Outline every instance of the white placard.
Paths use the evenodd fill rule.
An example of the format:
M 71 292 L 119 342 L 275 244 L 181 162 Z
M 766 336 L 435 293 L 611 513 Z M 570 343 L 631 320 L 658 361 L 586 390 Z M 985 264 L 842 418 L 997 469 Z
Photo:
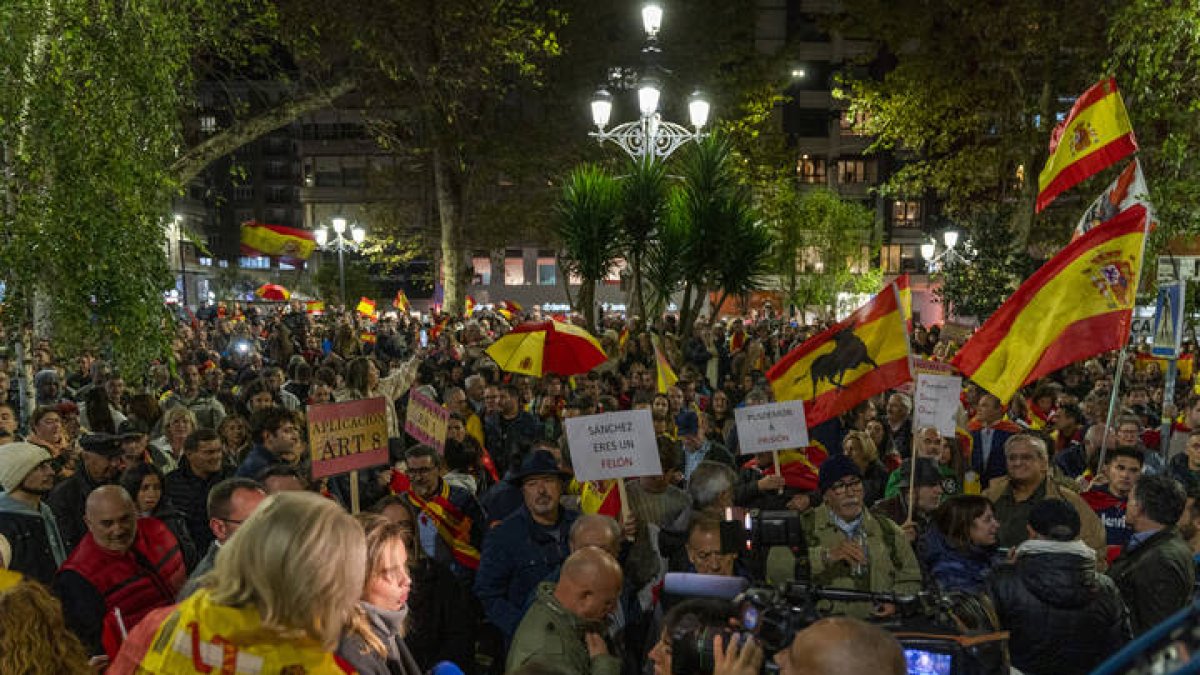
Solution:
M 942 437 L 954 437 L 956 429 L 956 413 L 960 404 L 960 396 L 962 389 L 962 378 L 957 376 L 917 373 L 914 403 L 914 416 L 915 430 L 919 430 L 927 426 L 934 426 Z
M 661 475 L 662 471 L 650 410 L 644 409 L 570 418 L 564 421 L 572 464 L 577 480 L 582 481 Z
M 803 448 L 809 444 L 803 401 L 799 400 L 788 401 L 736 408 L 735 415 L 740 450 L 740 454 L 751 454 L 771 451 Z

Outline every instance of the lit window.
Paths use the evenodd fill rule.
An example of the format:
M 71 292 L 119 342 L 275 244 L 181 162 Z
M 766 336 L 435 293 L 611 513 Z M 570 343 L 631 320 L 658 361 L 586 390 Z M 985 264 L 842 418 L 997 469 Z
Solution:
M 557 283 L 557 269 L 556 258 L 552 251 L 539 251 L 539 255 L 537 259 L 537 285 L 552 286 Z
M 867 182 L 866 169 L 866 162 L 861 159 L 839 159 L 837 163 L 838 177 L 839 184 L 854 184 Z
M 202 133 L 215 133 L 217 129 L 217 123 L 215 115 L 202 115 L 199 120 L 200 124 L 200 129 Z
M 826 159 L 818 157 L 811 157 L 804 155 L 797 161 L 797 172 L 800 182 L 811 184 L 823 184 L 827 182 L 826 175 Z
M 895 200 L 892 206 L 892 222 L 895 227 L 917 227 L 920 223 L 920 203 L 916 201 Z
M 269 269 L 271 266 L 270 258 L 265 256 L 241 256 L 239 259 L 239 266 L 246 269 Z
M 841 112 L 839 124 L 839 128 L 841 136 L 858 136 L 865 135 L 865 126 L 869 116 L 863 111 L 857 111 L 845 110 Z
M 204 256 L 199 256 L 197 259 L 199 265 L 202 266 L 209 267 L 213 266 L 213 258 Z
M 509 286 L 521 286 L 525 284 L 524 263 L 522 251 L 518 250 L 508 250 L 505 255 L 504 266 L 504 285 Z
M 627 264 L 625 260 L 620 258 L 613 261 L 613 265 L 610 269 L 608 274 L 603 281 L 606 285 L 620 285 L 622 273 L 626 268 Z
M 477 254 L 472 259 L 472 265 L 474 270 L 472 284 L 479 286 L 490 286 L 492 282 L 492 261 L 489 256 Z

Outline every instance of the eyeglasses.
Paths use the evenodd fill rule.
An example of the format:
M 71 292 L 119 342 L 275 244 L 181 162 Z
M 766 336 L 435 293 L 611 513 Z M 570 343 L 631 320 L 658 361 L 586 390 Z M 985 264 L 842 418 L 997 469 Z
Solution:
M 435 471 L 435 467 L 408 467 L 406 470 L 407 473 L 414 474 L 427 474 Z
M 864 486 L 860 479 L 852 479 L 850 480 L 840 481 L 831 486 L 830 491 L 837 493 L 844 493 L 852 489 L 860 489 Z

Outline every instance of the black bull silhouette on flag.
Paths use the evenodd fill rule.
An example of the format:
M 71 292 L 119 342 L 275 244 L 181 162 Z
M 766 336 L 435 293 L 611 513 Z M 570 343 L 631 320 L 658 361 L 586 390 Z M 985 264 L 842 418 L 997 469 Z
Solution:
M 839 390 L 844 389 L 843 384 L 846 373 L 863 364 L 868 364 L 873 368 L 879 367 L 868 352 L 867 346 L 853 331 L 853 327 L 847 327 L 833 336 L 834 347 L 832 351 L 817 357 L 812 361 L 808 375 L 812 382 L 812 399 L 816 398 L 818 384 L 822 379 L 828 382 Z M 799 375 L 792 384 L 799 384 L 806 375 Z

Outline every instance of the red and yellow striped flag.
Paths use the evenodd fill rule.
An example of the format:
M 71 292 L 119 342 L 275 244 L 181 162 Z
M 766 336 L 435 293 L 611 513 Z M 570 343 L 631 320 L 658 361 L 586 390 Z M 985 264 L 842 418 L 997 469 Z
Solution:
M 766 373 L 778 400 L 804 400 L 807 425 L 812 427 L 846 412 L 862 401 L 912 379 L 909 362 L 908 335 L 898 291 L 894 282 L 844 320 L 806 341 L 790 352 Z
M 271 225 L 249 221 L 241 225 L 241 242 L 242 246 L 255 250 L 266 256 L 277 256 L 303 260 L 307 260 L 317 246 L 312 231 L 277 225 Z
M 376 310 L 376 304 L 374 300 L 365 297 L 361 297 L 356 309 L 359 314 L 369 317 L 374 317 Z
M 410 303 L 407 297 L 406 293 L 403 289 L 399 289 L 396 293 L 393 303 L 394 308 L 399 312 L 405 313 L 409 311 L 410 307 Z
M 1121 347 L 1128 341 L 1142 262 L 1147 210 L 1138 204 L 1072 242 L 1028 279 L 959 350 L 950 362 L 971 379 L 1006 403 L 1022 386 L 1070 364 Z
M 654 350 L 657 376 L 657 392 L 663 394 L 667 393 L 668 388 L 673 385 L 678 381 L 678 377 L 672 368 L 661 347 L 658 335 L 652 335 L 651 339 Z
M 475 301 L 471 295 L 467 295 L 465 299 L 464 308 L 464 317 L 470 318 L 473 314 L 476 305 Z
M 610 479 L 599 481 L 590 481 L 583 483 L 580 500 L 580 508 L 583 513 L 606 515 L 620 521 L 622 504 L 617 479 Z
M 1054 128 L 1049 147 L 1050 156 L 1045 167 L 1039 175 L 1039 192 L 1036 202 L 1036 210 L 1040 212 L 1061 193 L 1134 152 L 1138 149 L 1129 117 L 1114 78 L 1106 78 L 1083 93 L 1075 103 L 1066 119 Z

